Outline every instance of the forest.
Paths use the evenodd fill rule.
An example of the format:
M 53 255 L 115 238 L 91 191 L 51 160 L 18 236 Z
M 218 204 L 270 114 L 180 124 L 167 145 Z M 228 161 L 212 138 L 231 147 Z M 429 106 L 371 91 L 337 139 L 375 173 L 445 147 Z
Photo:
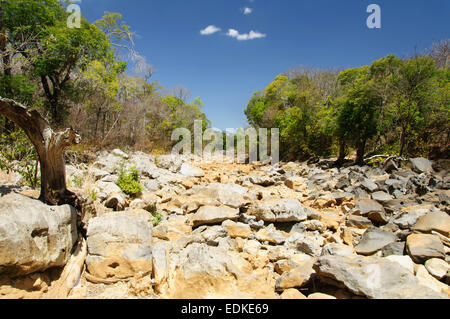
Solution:
M 0 97 L 11 99 L 26 106 L 28 110 L 37 110 L 50 124 L 53 129 L 71 128 L 83 138 L 82 143 L 71 148 L 75 150 L 99 150 L 117 146 L 151 152 L 162 153 L 170 150 L 172 143 L 170 139 L 172 130 L 178 127 L 192 128 L 195 120 L 202 120 L 205 128 L 211 124 L 202 111 L 203 103 L 199 97 L 193 99 L 188 88 L 179 87 L 168 90 L 152 79 L 154 70 L 134 48 L 135 33 L 124 21 L 121 14 L 106 12 L 100 20 L 90 23 L 82 17 L 80 28 L 68 28 L 67 23 L 69 14 L 64 3 L 58 0 L 1 0 L 0 15 Z M 20 127 L 0 113 L 0 169 L 13 169 L 25 175 L 30 182 L 34 184 L 35 164 L 38 155 Z
M 450 68 L 450 40 L 435 43 L 431 49 L 424 53 L 405 58 L 390 55 L 375 61 L 370 65 L 344 70 L 326 70 L 301 67 L 276 77 L 264 90 L 256 92 L 251 99 L 245 111 L 249 123 L 255 127 L 278 127 L 280 131 L 282 157 L 290 159 L 307 159 L 313 157 L 324 157 L 337 156 L 338 163 L 342 163 L 346 157 L 356 151 L 356 162 L 361 165 L 366 155 L 387 154 L 408 157 L 421 156 L 433 158 L 449 158 L 450 110 Z

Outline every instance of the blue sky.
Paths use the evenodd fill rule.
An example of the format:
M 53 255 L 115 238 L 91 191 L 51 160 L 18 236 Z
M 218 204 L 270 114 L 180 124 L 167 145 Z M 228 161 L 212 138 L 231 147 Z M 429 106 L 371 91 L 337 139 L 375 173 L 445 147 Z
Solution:
M 100 18 L 104 11 L 121 12 L 125 20 L 138 35 L 136 39 L 136 48 L 156 70 L 154 77 L 166 88 L 184 86 L 191 90 L 193 97 L 200 96 L 205 104 L 204 111 L 214 126 L 221 129 L 242 127 L 247 124 L 244 110 L 253 93 L 264 88 L 278 75 L 300 65 L 325 68 L 346 68 L 364 65 L 391 53 L 402 57 L 430 47 L 432 42 L 450 38 L 450 0 L 226 0 L 82 0 L 80 5 L 83 15 L 92 22 Z M 377 3 L 382 9 L 382 29 L 369 29 L 365 23 L 370 14 L 366 13 L 367 5 Z M 202 35 L 200 31 L 211 25 L 222 30 L 209 35 Z M 250 31 L 254 31 L 252 39 L 243 40 Z M 244 8 L 252 9 L 250 13 L 244 15 Z M 241 34 L 240 40 L 229 35 Z

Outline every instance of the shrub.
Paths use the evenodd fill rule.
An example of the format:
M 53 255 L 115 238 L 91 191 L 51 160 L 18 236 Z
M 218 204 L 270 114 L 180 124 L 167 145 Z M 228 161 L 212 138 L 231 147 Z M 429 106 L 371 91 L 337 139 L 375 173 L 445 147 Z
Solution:
M 117 180 L 117 184 L 122 191 L 126 194 L 130 196 L 134 196 L 142 192 L 143 188 L 139 180 L 139 173 L 135 167 L 133 167 L 128 171 L 123 168 L 121 168 L 118 181 Z
M 97 200 L 98 196 L 97 197 L 97 193 L 94 189 L 89 192 L 89 196 L 95 201 Z
M 18 130 L 8 135 L 4 133 L 0 134 L 0 170 L 4 170 L 8 174 L 13 171 L 21 175 L 24 180 L 24 184 L 32 186 L 33 188 L 40 187 L 40 179 L 38 175 L 37 166 L 38 156 L 33 146 L 26 135 L 22 130 Z

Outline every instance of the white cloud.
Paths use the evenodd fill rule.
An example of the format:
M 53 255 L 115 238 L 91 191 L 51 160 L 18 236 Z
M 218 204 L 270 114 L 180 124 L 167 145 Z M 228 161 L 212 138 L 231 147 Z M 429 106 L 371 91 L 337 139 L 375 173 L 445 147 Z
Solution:
M 215 33 L 221 30 L 221 29 L 213 25 L 210 25 L 208 26 L 204 29 L 200 31 L 200 34 L 203 35 L 210 35 Z
M 252 30 L 247 34 L 248 33 L 240 34 L 237 30 L 231 29 L 230 28 L 227 34 L 227 35 L 240 41 L 253 40 L 251 39 L 265 38 L 267 34 L 263 34 Z
M 248 7 L 245 7 L 243 10 L 244 15 L 250 15 L 253 11 L 253 9 Z

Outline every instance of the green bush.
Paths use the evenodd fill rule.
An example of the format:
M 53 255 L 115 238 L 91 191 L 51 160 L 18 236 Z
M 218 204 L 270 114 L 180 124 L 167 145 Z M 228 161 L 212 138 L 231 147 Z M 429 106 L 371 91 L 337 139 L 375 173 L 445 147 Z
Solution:
M 21 175 L 24 179 L 24 184 L 29 185 L 35 188 L 40 186 L 40 179 L 36 171 L 36 165 L 38 158 L 36 151 L 26 135 L 21 129 L 8 134 L 4 133 L 0 134 L 0 170 L 3 170 L 9 173 L 13 171 Z
M 95 201 L 96 201 L 98 197 L 97 193 L 94 189 L 89 192 L 89 196 Z
M 153 226 L 155 227 L 159 225 L 162 221 L 163 216 L 162 214 L 158 212 L 153 212 L 155 213 L 152 213 L 153 218 L 152 222 L 153 220 Z
M 134 196 L 142 192 L 143 188 L 139 180 L 139 172 L 135 169 L 137 168 L 133 167 L 128 171 L 123 168 L 120 171 L 119 178 L 117 182 L 117 184 L 122 191 L 126 194 L 130 196 Z

